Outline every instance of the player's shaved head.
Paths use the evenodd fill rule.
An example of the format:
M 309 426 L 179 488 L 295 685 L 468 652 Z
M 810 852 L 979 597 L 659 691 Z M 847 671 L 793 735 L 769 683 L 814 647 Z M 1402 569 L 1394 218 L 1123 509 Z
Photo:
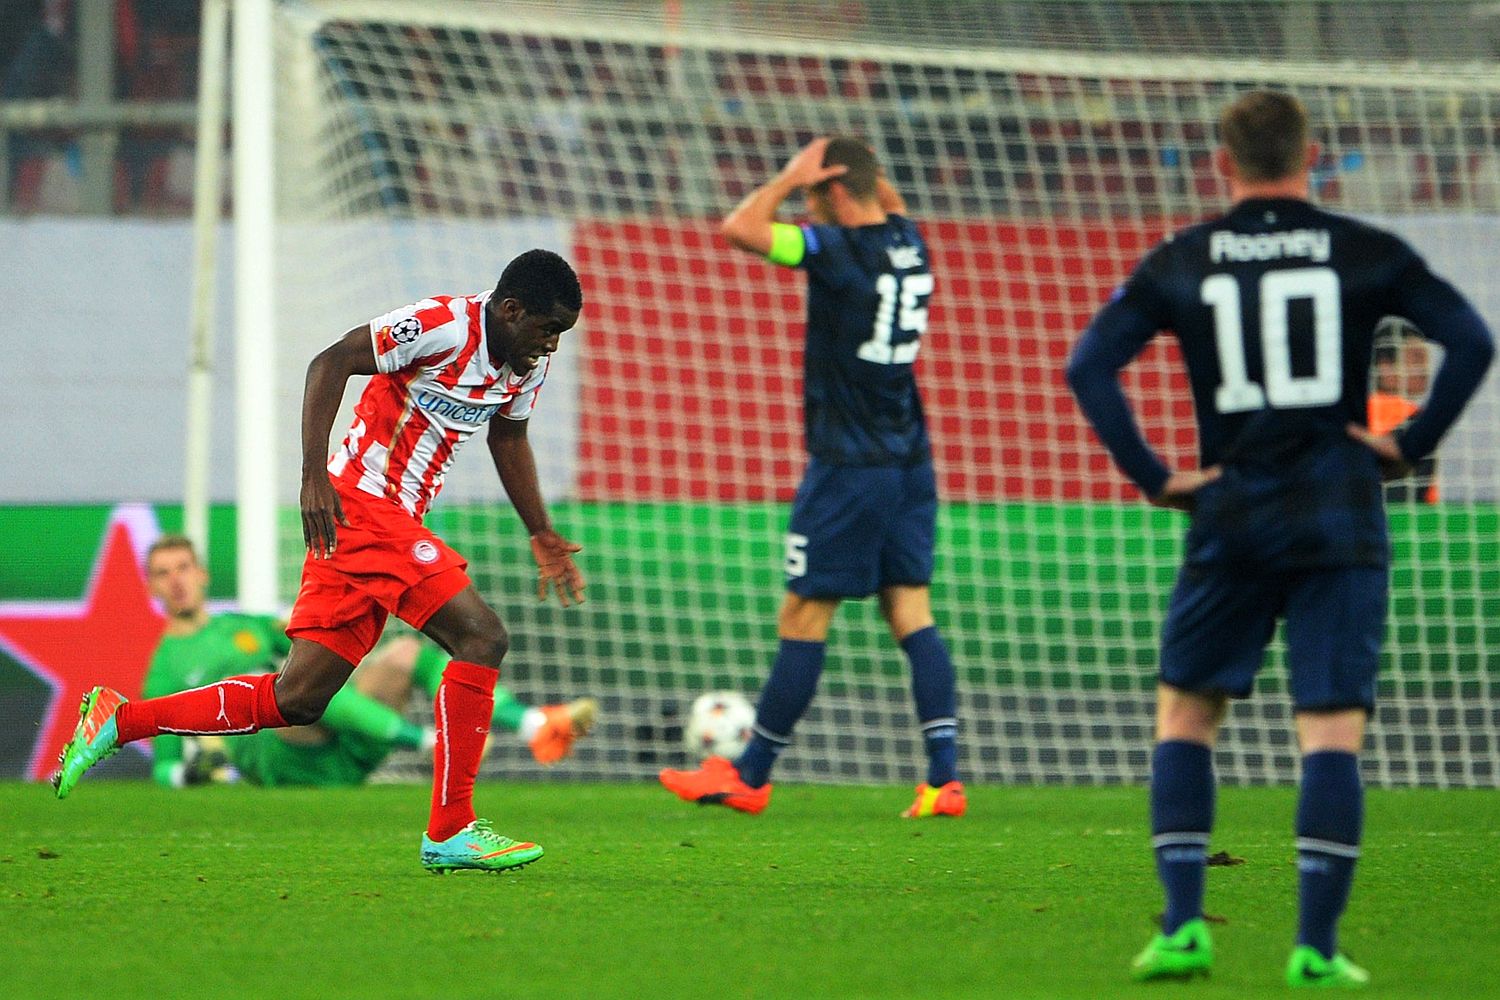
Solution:
M 1228 106 L 1221 115 L 1220 124 L 1221 138 L 1242 179 L 1251 183 L 1280 180 L 1297 175 L 1305 166 L 1309 139 L 1307 110 L 1295 96 L 1281 91 L 1258 90 L 1244 94 Z
M 542 249 L 533 249 L 519 255 L 510 262 L 502 273 L 495 291 L 494 302 L 510 298 L 517 300 L 527 314 L 548 315 L 560 304 L 575 312 L 581 310 L 582 295 L 580 282 L 572 266 L 563 258 L 554 252 Z
M 179 534 L 163 534 L 149 546 L 146 555 L 146 562 L 148 566 L 154 556 L 160 552 L 175 551 L 186 551 L 196 565 L 200 562 L 194 543 L 187 536 Z
M 836 136 L 830 140 L 825 150 L 822 162 L 824 166 L 842 165 L 847 168 L 846 172 L 817 186 L 821 187 L 834 181 L 841 183 L 853 197 L 862 201 L 874 199 L 879 166 L 875 155 L 863 140 L 847 136 Z

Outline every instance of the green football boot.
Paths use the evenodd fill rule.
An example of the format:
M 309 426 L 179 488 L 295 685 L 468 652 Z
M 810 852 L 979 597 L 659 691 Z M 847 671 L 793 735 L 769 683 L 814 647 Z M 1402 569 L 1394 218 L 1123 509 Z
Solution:
M 1368 985 L 1371 977 L 1366 970 L 1356 965 L 1341 953 L 1336 953 L 1332 959 L 1325 959 L 1313 946 L 1299 945 L 1292 952 L 1286 968 L 1286 979 L 1288 986 L 1295 988 L 1361 989 Z
M 60 767 L 51 780 L 58 799 L 65 798 L 89 768 L 118 751 L 119 747 L 115 712 L 127 701 L 119 692 L 107 687 L 95 687 L 84 696 L 79 709 L 80 720 L 71 738 L 64 747 L 59 757 Z
M 1131 966 L 1132 978 L 1142 981 L 1164 978 L 1190 978 L 1198 975 L 1209 976 L 1213 960 L 1213 948 L 1208 926 L 1202 917 L 1185 922 L 1171 935 L 1158 933 L 1134 959 Z
M 538 860 L 544 853 L 541 846 L 528 842 L 519 842 L 498 834 L 486 819 L 476 819 L 450 838 L 442 841 L 434 841 L 424 833 L 421 848 L 421 864 L 428 871 L 437 874 L 466 869 L 495 872 L 518 868 Z

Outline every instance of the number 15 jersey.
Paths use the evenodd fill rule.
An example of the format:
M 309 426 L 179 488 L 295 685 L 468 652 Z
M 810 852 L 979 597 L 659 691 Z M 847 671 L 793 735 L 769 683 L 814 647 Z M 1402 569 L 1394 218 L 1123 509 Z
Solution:
M 804 254 L 798 266 L 808 273 L 806 343 L 804 365 L 804 419 L 807 451 L 814 457 L 836 465 L 914 465 L 930 459 L 930 445 L 913 366 L 927 321 L 927 304 L 934 287 L 927 249 L 914 222 L 892 213 L 884 223 L 858 227 L 803 225 Z

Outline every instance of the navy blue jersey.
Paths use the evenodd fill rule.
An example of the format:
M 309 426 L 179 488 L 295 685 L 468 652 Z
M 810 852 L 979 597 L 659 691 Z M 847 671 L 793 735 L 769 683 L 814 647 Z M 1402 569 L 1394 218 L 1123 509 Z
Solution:
M 931 447 L 912 367 L 927 323 L 927 302 L 933 288 L 927 249 L 915 225 L 903 216 L 889 215 L 883 224 L 849 228 L 832 225 L 804 225 L 805 254 L 800 265 L 808 274 L 804 399 L 806 447 L 812 455 L 828 463 L 850 465 L 909 465 L 928 460 Z
M 1382 316 L 1402 316 L 1447 349 L 1427 406 L 1399 438 L 1405 457 L 1416 461 L 1432 451 L 1479 383 L 1492 351 L 1488 331 L 1471 306 L 1400 238 L 1294 198 L 1239 202 L 1225 217 L 1186 229 L 1153 250 L 1085 332 L 1069 364 L 1069 379 L 1086 414 L 1121 466 L 1150 497 L 1160 492 L 1169 472 L 1138 434 L 1116 376 L 1159 330 L 1171 330 L 1181 346 L 1197 415 L 1201 466 L 1222 465 L 1225 478 L 1203 490 L 1188 543 L 1188 561 L 1233 558 L 1284 566 L 1383 565 L 1388 554 L 1379 469 L 1372 452 L 1348 438 L 1346 424 L 1365 424 L 1374 332 Z

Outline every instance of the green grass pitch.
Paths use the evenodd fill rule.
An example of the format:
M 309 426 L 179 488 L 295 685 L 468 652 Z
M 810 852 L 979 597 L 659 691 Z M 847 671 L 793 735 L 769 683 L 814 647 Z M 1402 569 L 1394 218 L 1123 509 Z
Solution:
M 502 832 L 542 842 L 548 856 L 520 873 L 431 877 L 416 865 L 427 790 L 399 785 L 324 792 L 230 787 L 170 793 L 142 784 L 87 780 L 63 803 L 41 785 L 0 784 L 0 995 L 17 998 L 212 998 L 765 997 L 1285 997 L 1279 978 L 1293 933 L 1292 789 L 1223 789 L 1215 845 L 1245 863 L 1210 869 L 1207 909 L 1216 919 L 1217 970 L 1209 983 L 1134 985 L 1126 977 L 1127 962 L 1151 933 L 1159 904 L 1147 842 L 1143 788 L 972 788 L 970 816 L 958 821 L 898 821 L 909 789 L 785 786 L 760 817 L 682 804 L 654 785 L 481 785 L 478 804 Z M 1500 977 L 1495 931 L 1500 909 L 1500 803 L 1494 792 L 1371 791 L 1365 852 L 1342 943 L 1376 977 L 1371 996 L 1441 998 L 1490 995 Z

